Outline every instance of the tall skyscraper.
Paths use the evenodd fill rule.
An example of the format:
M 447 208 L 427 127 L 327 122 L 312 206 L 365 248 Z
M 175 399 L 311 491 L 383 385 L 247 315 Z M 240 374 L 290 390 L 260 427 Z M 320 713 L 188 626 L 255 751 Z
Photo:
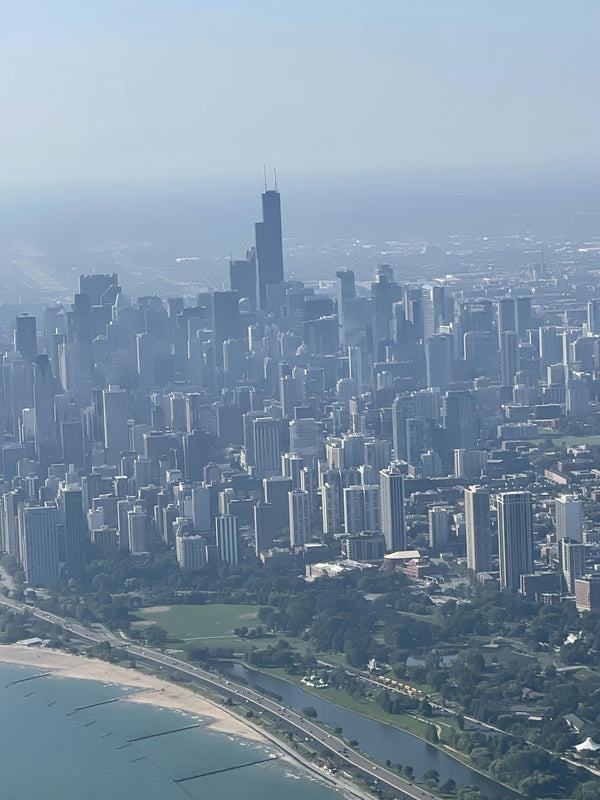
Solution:
M 323 532 L 329 534 L 337 534 L 343 531 L 340 489 L 338 485 L 325 482 L 321 488 L 322 508 L 322 522 Z
M 53 377 L 50 363 L 47 355 L 41 355 L 36 357 L 34 365 L 34 397 L 35 419 L 35 439 L 37 455 L 43 469 L 57 460 L 60 454 L 55 417 L 53 386 Z
M 276 530 L 281 531 L 282 528 L 288 528 L 290 524 L 288 494 L 293 490 L 292 478 L 285 476 L 274 476 L 272 477 L 263 479 L 263 489 L 265 497 L 265 502 L 269 504 L 273 507 L 273 523 Z
M 255 474 L 259 477 L 266 477 L 278 475 L 280 468 L 280 421 L 269 417 L 260 417 L 253 420 L 254 446 L 254 458 Z
M 449 540 L 449 509 L 443 506 L 433 506 L 428 511 L 429 543 L 429 547 L 434 550 L 439 552 Z
M 239 535 L 237 527 L 237 518 L 233 515 L 228 514 L 215 517 L 216 541 L 220 560 L 231 565 L 238 565 L 240 556 L 240 544 Z
M 511 491 L 498 494 L 497 499 L 500 579 L 500 587 L 503 589 L 518 590 L 520 582 L 520 575 L 532 573 L 533 569 L 533 527 L 531 494 L 527 492 Z
M 85 572 L 85 555 L 87 527 L 83 509 L 82 488 L 77 484 L 68 483 L 60 489 L 58 499 L 58 518 L 63 527 L 64 534 L 66 570 L 68 577 L 82 577 Z
M 513 298 L 502 298 L 498 301 L 497 318 L 497 325 L 499 344 L 501 346 L 503 334 L 509 331 L 516 332 L 517 328 L 515 302 Z
M 436 285 L 423 285 L 422 291 L 423 334 L 425 339 L 438 333 L 440 325 L 444 319 L 444 308 L 445 302 L 444 287 Z
M 110 384 L 102 393 L 103 402 L 104 442 L 108 464 L 118 465 L 121 451 L 128 448 L 129 431 L 128 426 L 128 394 L 125 390 Z
M 28 585 L 36 587 L 48 587 L 59 579 L 59 559 L 57 525 L 57 510 L 54 505 L 46 506 L 21 506 L 19 516 L 20 554 Z
M 380 471 L 381 524 L 381 530 L 385 538 L 387 552 L 394 552 L 406 550 L 406 539 L 404 505 L 404 498 L 403 477 L 399 470 L 393 467 L 389 467 Z
M 15 341 L 15 348 L 26 361 L 33 362 L 37 355 L 37 340 L 36 317 L 28 314 L 22 314 L 17 316 L 16 320 Z
M 491 569 L 490 495 L 488 490 L 481 486 L 472 486 L 464 489 L 466 535 L 467 567 L 475 572 L 484 572 Z
M 303 419 L 293 420 L 289 423 L 290 443 L 290 452 L 295 453 L 301 456 L 306 460 L 310 461 L 318 458 L 321 451 L 324 447 L 319 425 L 314 418 L 305 418 Z
M 575 494 L 564 494 L 556 497 L 555 504 L 556 534 L 557 541 L 560 546 L 560 541 L 564 539 L 568 539 L 575 542 L 581 542 L 583 538 L 582 502 L 579 496 Z
M 255 224 L 257 271 L 257 292 L 258 304 L 261 309 L 265 309 L 267 304 L 267 286 L 273 284 L 279 284 L 283 282 L 283 257 L 282 236 L 281 205 L 279 192 L 275 190 L 266 190 L 262 195 L 263 221 Z
M 426 373 L 427 375 L 427 385 L 430 387 L 436 387 L 445 392 L 452 379 L 452 341 L 450 336 L 446 334 L 436 334 L 425 338 Z
M 206 564 L 206 541 L 204 537 L 200 535 L 176 535 L 176 554 L 177 560 L 181 569 L 202 569 Z
M 552 326 L 539 327 L 539 353 L 541 374 L 545 377 L 547 369 L 552 365 L 559 363 L 562 359 L 562 354 L 561 341 L 558 335 L 557 328 Z
M 239 294 L 233 290 L 228 292 L 213 292 L 212 297 L 212 317 L 215 365 L 219 367 L 223 367 L 223 343 L 228 339 L 238 340 L 242 338 L 239 307 Z
M 507 331 L 502 334 L 500 345 L 501 369 L 501 382 L 503 386 L 513 386 L 515 374 L 518 368 L 518 336 L 516 332 L 512 331 Z
M 450 449 L 473 449 L 476 445 L 478 434 L 478 423 L 476 415 L 475 401 L 472 393 L 468 391 L 450 391 L 445 395 L 443 406 L 443 418 L 447 436 L 447 443 Z
M 343 491 L 344 505 L 344 525 L 346 534 L 356 534 L 366 531 L 379 532 L 381 515 L 380 500 L 380 487 L 376 485 L 360 485 L 347 486 Z
M 521 341 L 525 341 L 527 337 L 527 332 L 532 328 L 532 300 L 531 296 L 516 297 L 515 304 L 515 329 Z
M 129 549 L 132 554 L 139 554 L 147 552 L 147 522 L 145 510 L 142 505 L 135 505 L 133 510 L 127 511 L 128 537 L 129 541 Z
M 255 553 L 258 557 L 260 553 L 268 549 L 272 546 L 276 530 L 274 524 L 274 511 L 273 507 L 270 503 L 260 502 L 254 506 L 254 537 Z
M 337 302 L 338 332 L 339 342 L 343 344 L 346 340 L 344 322 L 347 303 L 348 304 L 356 297 L 355 282 L 355 274 L 352 270 L 344 269 L 335 273 L 338 280 L 337 291 Z
M 256 293 L 257 285 L 256 262 L 256 253 L 255 248 L 250 248 L 246 253 L 246 259 L 230 260 L 229 267 L 230 287 L 231 291 L 238 292 L 239 297 L 250 300 L 252 309 L 256 309 Z
M 289 492 L 288 498 L 289 502 L 290 532 L 290 543 L 292 547 L 300 547 L 307 543 L 311 539 L 310 520 L 310 497 L 308 492 L 300 489 L 296 489 Z
M 586 558 L 587 546 L 580 542 L 575 542 L 564 538 L 559 540 L 559 558 L 561 567 L 567 588 L 569 593 L 575 593 L 575 580 L 583 576 L 586 571 Z

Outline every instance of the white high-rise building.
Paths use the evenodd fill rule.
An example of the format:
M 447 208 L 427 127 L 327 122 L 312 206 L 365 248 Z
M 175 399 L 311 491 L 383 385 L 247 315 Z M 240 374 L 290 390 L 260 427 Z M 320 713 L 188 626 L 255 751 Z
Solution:
M 466 537 L 467 561 L 468 568 L 476 572 L 485 572 L 491 570 L 491 539 L 490 516 L 490 497 L 489 492 L 484 486 L 472 486 L 464 489 Z
M 233 515 L 228 514 L 215 517 L 216 541 L 220 560 L 235 566 L 239 563 L 240 549 L 240 542 L 237 527 L 237 518 Z
M 365 531 L 379 532 L 381 524 L 380 489 L 379 485 L 364 485 L 360 484 L 347 487 L 343 490 L 344 504 L 344 515 L 345 533 L 350 534 L 356 534 Z
M 583 538 L 582 502 L 578 495 L 574 494 L 565 494 L 557 496 L 555 504 L 556 530 L 557 543 L 564 539 L 569 539 L 576 542 L 581 542 Z
M 290 530 L 290 543 L 292 547 L 299 547 L 309 542 L 311 537 L 310 520 L 310 496 L 308 492 L 300 489 L 294 489 L 288 494 L 289 504 Z
M 202 569 L 206 564 L 206 541 L 204 537 L 200 535 L 178 535 L 176 538 L 176 556 L 181 569 Z
M 498 494 L 497 499 L 500 579 L 500 589 L 518 590 L 520 583 L 520 575 L 533 573 L 533 527 L 531 493 L 527 492 L 512 491 Z
M 561 567 L 569 593 L 574 593 L 575 589 L 575 580 L 585 574 L 586 570 L 586 558 L 587 546 L 580 542 L 570 541 L 564 538 L 559 540 L 559 555 Z
M 380 489 L 379 485 L 363 485 L 364 503 L 365 530 L 373 532 L 380 532 L 381 528 L 381 512 Z
M 380 470 L 381 527 L 386 543 L 386 549 L 390 552 L 398 552 L 406 549 L 406 542 L 403 476 L 399 470 L 393 467 Z
M 281 456 L 281 471 L 283 476 L 292 478 L 292 482 L 293 488 L 301 488 L 301 473 L 304 466 L 304 461 L 303 457 L 295 453 L 289 452 L 291 453 L 286 453 Z
M 144 509 L 142 505 L 137 505 L 131 510 L 127 511 L 129 547 L 131 554 L 139 554 L 147 552 L 147 521 Z
M 428 511 L 429 539 L 429 547 L 439 551 L 449 540 L 449 527 L 450 517 L 448 508 L 441 506 L 433 506 Z
M 469 450 L 461 448 L 454 450 L 454 472 L 455 476 L 464 478 L 479 479 L 487 464 L 487 452 L 479 450 Z

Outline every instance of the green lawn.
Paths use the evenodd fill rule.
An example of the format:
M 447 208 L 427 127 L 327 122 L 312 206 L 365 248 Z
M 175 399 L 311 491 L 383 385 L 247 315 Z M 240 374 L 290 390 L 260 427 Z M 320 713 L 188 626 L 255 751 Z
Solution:
M 555 445 L 568 447 L 580 445 L 600 445 L 600 435 L 596 434 L 586 434 L 578 436 L 568 435 L 553 431 L 551 433 L 545 434 L 541 438 L 537 437 L 531 441 L 538 444 L 546 442 L 548 439 L 552 439 Z
M 188 605 L 158 606 L 138 609 L 136 616 L 139 626 L 149 623 L 155 623 L 166 630 L 169 638 L 169 644 L 176 643 L 182 645 L 191 642 L 212 647 L 220 646 L 233 647 L 238 650 L 244 649 L 245 641 L 234 636 L 233 629 L 244 627 L 251 628 L 259 625 L 258 615 L 259 605 L 207 604 L 205 605 Z M 253 640 L 258 644 L 261 640 Z
M 323 689 L 314 689 L 301 683 L 301 675 L 290 675 L 284 669 L 276 668 L 268 668 L 263 671 L 299 686 L 309 692 L 330 701 L 335 704 L 350 710 L 392 725 L 421 737 L 425 738 L 429 722 L 411 714 L 401 714 L 397 715 L 386 713 L 377 702 L 369 698 L 350 695 L 347 691 L 330 687 Z M 447 720 L 436 719 L 431 719 L 431 723 L 444 724 L 448 727 Z

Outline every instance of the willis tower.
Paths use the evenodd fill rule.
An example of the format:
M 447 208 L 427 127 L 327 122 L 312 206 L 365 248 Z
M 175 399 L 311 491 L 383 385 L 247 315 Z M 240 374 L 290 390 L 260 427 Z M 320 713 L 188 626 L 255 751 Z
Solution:
M 255 224 L 257 271 L 257 296 L 259 308 L 266 309 L 267 303 L 267 284 L 279 284 L 283 282 L 283 261 L 282 238 L 281 211 L 280 195 L 276 188 L 272 190 L 267 190 L 265 185 L 265 190 L 262 195 L 263 221 Z

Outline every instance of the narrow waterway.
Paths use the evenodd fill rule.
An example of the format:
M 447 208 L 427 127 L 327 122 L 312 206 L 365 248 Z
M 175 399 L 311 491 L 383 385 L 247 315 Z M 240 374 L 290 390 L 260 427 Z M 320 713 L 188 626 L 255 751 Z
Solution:
M 392 764 L 412 765 L 416 777 L 420 777 L 430 769 L 438 770 L 441 784 L 451 777 L 458 784 L 475 786 L 491 800 L 516 799 L 519 795 L 478 773 L 432 745 L 396 727 L 367 717 L 336 705 L 315 694 L 279 678 L 252 670 L 239 664 L 229 667 L 234 676 L 258 691 L 264 690 L 281 696 L 284 704 L 296 710 L 311 706 L 317 711 L 318 720 L 332 728 L 341 727 L 345 739 L 358 741 L 358 746 L 361 751 L 383 763 L 389 760 Z

